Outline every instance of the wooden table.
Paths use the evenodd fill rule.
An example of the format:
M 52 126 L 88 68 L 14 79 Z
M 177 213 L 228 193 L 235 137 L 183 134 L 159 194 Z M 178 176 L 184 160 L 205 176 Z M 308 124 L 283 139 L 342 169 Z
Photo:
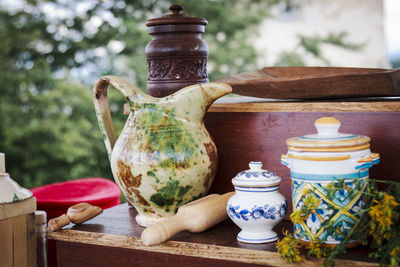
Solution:
M 241 243 L 236 240 L 236 236 L 240 229 L 228 220 L 202 233 L 181 232 L 165 243 L 154 246 L 144 246 L 140 239 L 140 235 L 144 228 L 137 225 L 135 218 L 137 211 L 126 204 L 122 204 L 113 208 L 106 210 L 99 216 L 81 225 L 70 224 L 60 231 L 47 233 L 49 239 L 56 240 L 57 248 L 57 261 L 59 267 L 68 266 L 89 266 L 93 267 L 110 266 L 228 266 L 292 266 L 281 260 L 276 252 L 275 243 L 260 244 L 258 245 Z M 376 266 L 375 263 L 367 262 L 366 250 L 362 248 L 348 250 L 346 258 L 337 260 L 337 266 Z M 303 257 L 303 261 L 299 266 L 321 266 L 321 261 L 316 259 Z M 286 221 L 279 225 L 277 232 L 281 235 L 283 228 L 291 229 L 290 223 Z
M 370 149 L 381 154 L 382 162 L 371 169 L 371 177 L 399 181 L 400 167 L 398 160 L 400 153 L 399 137 L 400 131 L 400 101 L 374 101 L 370 102 L 300 102 L 217 104 L 212 106 L 205 119 L 206 127 L 214 138 L 219 154 L 219 169 L 210 192 L 215 193 L 223 193 L 234 190 L 230 180 L 240 171 L 245 169 L 250 160 L 262 160 L 265 168 L 274 171 L 282 177 L 280 190 L 291 203 L 289 170 L 279 163 L 281 154 L 286 153 L 287 149 L 285 141 L 287 138 L 315 132 L 313 125 L 314 120 L 322 116 L 336 116 L 343 124 L 341 131 L 345 132 L 368 135 L 372 138 Z M 232 222 L 226 221 L 202 233 L 194 234 L 187 232 L 181 232 L 164 244 L 149 247 L 142 244 L 140 240 L 140 234 L 145 229 L 137 225 L 135 219 L 136 211 L 124 204 L 105 211 L 99 216 L 81 225 L 69 226 L 58 232 L 48 232 L 48 238 L 56 241 L 57 247 L 58 266 L 180 266 L 250 266 L 258 265 L 281 266 L 293 266 L 280 259 L 276 252 L 275 243 L 256 245 L 244 244 L 235 240 L 239 229 Z M 337 266 L 378 266 L 368 261 L 368 250 L 361 248 L 349 249 L 345 257 L 336 261 Z M 321 261 L 303 256 L 302 266 L 321 266 Z M 275 230 L 281 235 L 283 228 L 291 230 L 290 222 L 284 222 Z

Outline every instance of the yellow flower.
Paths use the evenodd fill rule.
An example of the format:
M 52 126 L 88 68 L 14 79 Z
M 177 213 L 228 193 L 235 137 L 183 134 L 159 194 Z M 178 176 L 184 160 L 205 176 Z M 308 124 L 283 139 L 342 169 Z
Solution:
M 395 207 L 399 205 L 400 204 L 396 202 L 394 197 L 393 196 L 388 194 L 385 191 L 382 202 L 385 205 L 392 206 L 390 207 Z
M 299 242 L 298 240 L 294 238 L 293 234 L 289 234 L 287 231 L 284 233 L 285 237 L 281 240 L 278 240 L 276 246 L 278 250 L 278 252 L 281 258 L 283 258 L 286 262 L 290 263 L 299 262 L 302 260 L 300 256 L 299 246 Z
M 390 254 L 391 258 L 390 257 L 391 266 L 399 266 L 400 256 L 400 246 L 396 246 L 395 248 L 391 250 Z
M 321 247 L 321 243 L 312 241 L 310 241 L 307 247 L 309 250 L 308 254 L 311 256 L 312 255 L 316 256 L 318 258 L 325 257 L 326 255 L 326 251 L 322 248 Z
M 303 202 L 305 206 L 309 209 L 317 209 L 321 202 L 321 199 L 317 198 L 315 194 L 311 193 L 312 194 L 307 194 L 305 198 L 303 198 Z
M 392 251 L 391 249 L 390 255 L 393 257 L 398 257 L 400 253 L 400 246 L 396 246 Z
M 300 224 L 306 219 L 302 216 L 301 211 L 297 210 L 299 211 L 294 211 L 290 216 L 291 221 L 295 224 Z
M 390 237 L 390 230 L 393 223 L 393 219 L 397 219 L 398 215 L 396 211 L 397 207 L 400 204 L 396 202 L 394 197 L 390 195 L 385 192 L 381 200 L 382 201 L 374 200 L 375 205 L 370 208 L 369 215 L 371 219 L 370 228 L 370 233 L 378 244 L 382 244 L 382 238 L 387 239 Z
M 331 190 L 335 189 L 335 186 L 333 182 L 332 182 L 328 184 L 327 183 L 326 188 L 327 190 Z

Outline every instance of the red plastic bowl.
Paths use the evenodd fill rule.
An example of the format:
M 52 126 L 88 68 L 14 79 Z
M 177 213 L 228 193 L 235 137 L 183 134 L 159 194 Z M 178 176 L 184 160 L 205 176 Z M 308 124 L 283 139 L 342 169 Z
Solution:
M 46 211 L 48 220 L 59 216 L 67 212 L 67 209 L 71 206 L 78 203 L 85 202 L 106 209 L 120 204 L 120 195 L 121 193 L 116 183 L 104 178 L 86 178 L 84 179 L 79 179 L 42 186 L 31 189 L 34 195 L 37 199 L 37 209 Z

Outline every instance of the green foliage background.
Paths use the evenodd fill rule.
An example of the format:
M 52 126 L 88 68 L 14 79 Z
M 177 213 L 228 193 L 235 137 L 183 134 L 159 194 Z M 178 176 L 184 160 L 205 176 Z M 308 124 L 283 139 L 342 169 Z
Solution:
M 279 2 L 254 0 L 234 1 L 223 0 L 215 1 L 123 1 L 118 0 L 101 2 L 93 1 L 55 1 L 27 0 L 23 6 L 18 8 L 9 8 L 4 5 L 0 6 L 0 89 L 0 151 L 6 153 L 6 167 L 12 178 L 23 186 L 28 188 L 60 181 L 88 177 L 101 177 L 112 178 L 107 156 L 94 113 L 91 88 L 95 79 L 105 74 L 120 75 L 130 80 L 140 88 L 146 88 L 147 70 L 144 49 L 151 38 L 148 34 L 144 23 L 147 19 L 157 17 L 169 12 L 168 7 L 172 4 L 184 5 L 186 14 L 207 18 L 209 24 L 203 37 L 210 47 L 209 64 L 214 69 L 210 74 L 210 81 L 229 74 L 256 69 L 255 62 L 256 54 L 248 38 L 262 19 L 267 16 L 271 6 Z M 122 127 L 125 120 L 122 109 L 124 99 L 110 89 L 110 105 L 112 110 L 115 128 L 119 131 Z M 124 46 L 122 50 L 114 52 L 107 46 L 111 40 L 123 41 Z M 66 17 L 52 16 L 42 8 L 46 5 L 57 11 L 69 12 Z M 98 30 L 88 29 L 86 23 L 96 17 L 102 18 Z M 84 14 L 77 12 L 76 5 L 86 2 L 90 6 Z M 95 50 L 103 47 L 103 56 L 97 56 Z M 115 19 L 104 19 L 110 17 Z
M 122 76 L 142 89 L 146 88 L 147 68 L 145 57 L 145 46 L 151 39 L 145 25 L 145 20 L 169 13 L 168 7 L 173 4 L 184 5 L 186 14 L 206 18 L 209 23 L 203 36 L 209 47 L 208 71 L 210 81 L 224 76 L 257 69 L 264 66 L 256 66 L 257 54 L 251 42 L 261 21 L 270 15 L 271 7 L 282 3 L 290 5 L 291 1 L 265 0 L 161 1 L 107 0 L 103 1 L 91 0 L 29 0 L 13 1 L 9 0 L 0 3 L 0 151 L 6 153 L 6 169 L 18 183 L 27 188 L 60 181 L 88 177 L 104 177 L 112 179 L 107 155 L 95 117 L 91 89 L 96 79 L 106 74 Z M 299 43 L 295 50 L 283 53 L 275 65 L 288 66 L 303 66 L 302 53 L 298 52 L 298 47 L 329 65 L 319 49 L 320 44 L 327 43 L 355 50 L 361 46 L 344 43 L 345 32 L 324 36 L 299 36 Z M 126 118 L 123 114 L 123 97 L 115 90 L 109 90 L 109 100 L 115 128 L 119 132 L 122 128 Z M 119 49 L 113 49 L 112 42 L 119 44 Z

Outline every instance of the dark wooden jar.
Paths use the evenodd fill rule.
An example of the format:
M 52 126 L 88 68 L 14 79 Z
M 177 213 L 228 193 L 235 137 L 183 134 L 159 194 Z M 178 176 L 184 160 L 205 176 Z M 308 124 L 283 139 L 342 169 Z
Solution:
M 205 30 L 205 26 L 208 22 L 204 19 L 189 16 L 179 13 L 184 8 L 178 5 L 174 5 L 169 8 L 173 13 L 157 18 L 148 20 L 146 23 L 150 35 L 152 35 L 152 40 L 146 47 L 146 57 L 149 70 L 147 88 L 149 94 L 155 97 L 163 97 L 171 94 L 189 85 L 208 82 L 208 77 L 206 68 L 208 53 L 208 45 L 201 39 L 201 35 Z

